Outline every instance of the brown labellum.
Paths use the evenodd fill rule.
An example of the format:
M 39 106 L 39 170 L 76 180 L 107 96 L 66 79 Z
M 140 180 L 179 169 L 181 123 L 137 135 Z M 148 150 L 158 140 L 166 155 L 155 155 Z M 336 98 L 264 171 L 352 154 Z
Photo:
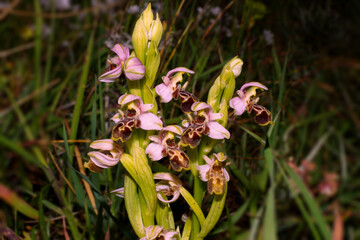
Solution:
M 112 139 L 115 141 L 121 140 L 121 142 L 125 142 L 125 141 L 129 140 L 132 134 L 134 127 L 138 127 L 140 125 L 140 121 L 134 118 L 125 118 L 120 121 L 113 127 L 112 132 Z
M 172 167 L 175 171 L 180 171 L 183 169 L 184 169 L 188 170 L 190 167 L 190 161 L 186 153 L 183 151 L 177 148 L 169 147 L 168 150 L 168 154 L 170 163 Z
M 226 180 L 223 170 L 224 164 L 216 160 L 214 164 L 212 166 L 207 174 L 208 181 L 207 188 L 209 193 L 211 194 L 215 193 L 216 195 L 220 195 L 224 193 L 225 188 Z
M 102 168 L 98 166 L 90 160 L 90 161 L 87 162 L 83 165 L 86 167 L 91 171 L 97 173 L 99 173 L 103 171 L 103 168 Z
M 255 113 L 255 122 L 260 125 L 264 126 L 270 124 L 268 123 L 272 123 L 272 117 L 271 112 L 264 107 L 260 105 L 256 104 L 255 103 L 252 107 L 252 109 Z
M 201 140 L 203 134 L 207 135 L 209 132 L 209 128 L 205 125 L 207 124 L 201 124 L 195 123 L 193 124 L 187 128 L 186 128 L 181 137 L 181 144 L 184 146 L 188 146 L 188 145 L 192 148 L 194 148 L 198 146 L 200 144 Z
M 106 72 L 109 71 L 110 71 L 116 68 L 118 66 L 110 60 L 108 58 L 107 63 L 108 61 L 108 66 L 106 68 Z
M 179 93 L 178 93 L 181 100 L 181 108 L 184 113 L 190 113 L 192 112 L 191 107 L 194 103 L 199 101 L 197 97 L 194 95 L 190 93 L 183 90 L 180 90 Z

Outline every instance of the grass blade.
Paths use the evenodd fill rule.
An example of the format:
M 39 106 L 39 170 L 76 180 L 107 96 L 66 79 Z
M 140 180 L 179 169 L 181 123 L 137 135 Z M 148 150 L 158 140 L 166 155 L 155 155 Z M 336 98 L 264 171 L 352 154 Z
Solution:
M 284 168 L 296 185 L 304 199 L 304 200 L 312 215 L 318 228 L 319 228 L 320 232 L 324 239 L 331 239 L 331 232 L 329 227 L 326 222 L 324 217 L 316 201 L 303 182 L 300 178 L 290 167 L 285 164 L 283 164 Z
M 8 204 L 12 206 L 12 207 L 26 216 L 33 219 L 38 219 L 39 217 L 39 212 L 27 203 L 14 192 L 10 189 L 4 185 L 0 183 L 0 198 Z
M 264 140 L 259 136 L 254 133 L 246 128 L 240 125 L 239 125 L 242 129 L 258 141 L 264 146 L 265 146 L 265 140 Z
M 76 101 L 72 119 L 71 128 L 70 138 L 71 140 L 75 140 L 76 139 L 79 122 L 80 118 L 81 110 L 83 102 L 84 95 L 86 82 L 88 78 L 88 75 L 90 66 L 94 40 L 94 30 L 91 34 L 87 49 L 87 54 L 86 52 L 84 67 L 81 74 L 80 79 L 79 85 L 77 91 Z M 70 148 L 70 153 L 73 153 L 74 150 L 73 145 L 71 149 Z M 71 155 L 70 162 L 72 163 L 73 159 Z

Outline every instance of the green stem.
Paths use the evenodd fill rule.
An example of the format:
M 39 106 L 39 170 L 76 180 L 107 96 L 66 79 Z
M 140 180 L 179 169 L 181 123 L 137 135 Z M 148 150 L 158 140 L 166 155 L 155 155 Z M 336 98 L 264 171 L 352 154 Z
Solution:
M 202 201 L 205 191 L 204 187 L 204 183 L 199 179 L 198 175 L 198 171 L 196 168 L 199 164 L 200 166 L 203 161 L 202 156 L 200 160 L 197 148 L 192 149 L 188 147 L 188 155 L 190 159 L 190 166 L 191 172 L 194 177 L 194 198 L 197 203 L 200 207 L 201 208 Z M 194 213 L 192 216 L 192 229 L 190 238 L 191 240 L 195 239 L 197 235 L 200 231 L 200 223 L 197 216 Z

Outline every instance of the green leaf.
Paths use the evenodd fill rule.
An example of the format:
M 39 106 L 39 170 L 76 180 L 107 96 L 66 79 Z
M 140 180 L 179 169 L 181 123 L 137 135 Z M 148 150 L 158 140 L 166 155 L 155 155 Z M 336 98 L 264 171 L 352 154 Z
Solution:
M 192 225 L 192 218 L 190 217 L 188 217 L 186 221 L 183 229 L 182 236 L 181 240 L 189 240 L 190 238 L 191 231 Z
M 200 232 L 197 237 L 199 238 L 203 238 L 207 236 L 216 224 L 218 221 L 222 213 L 225 203 L 227 192 L 227 184 L 226 182 L 224 194 L 220 195 L 215 195 L 209 212 L 203 224 Z
M 180 189 L 180 193 L 186 201 L 196 215 L 199 221 L 201 226 L 203 226 L 205 219 L 204 215 L 201 209 L 195 200 L 192 196 L 185 188 L 181 186 Z
M 139 238 L 145 236 L 145 232 L 143 223 L 142 218 L 139 199 L 137 191 L 137 187 L 136 183 L 130 176 L 126 175 L 125 176 L 124 181 L 125 193 L 124 191 L 125 199 L 125 205 L 130 222 L 136 234 Z
M 261 144 L 265 146 L 265 142 L 266 144 L 265 140 L 262 139 L 262 138 L 251 131 L 240 125 L 239 125 L 241 128 L 251 136 L 261 143 Z
M 275 191 L 275 185 L 269 189 L 266 200 L 266 204 L 264 220 L 264 240 L 276 240 L 277 238 L 276 234 L 277 230 L 276 217 L 275 208 L 276 210 L 274 193 Z
M 26 216 L 33 219 L 38 219 L 39 217 L 39 212 L 31 206 L 10 189 L 4 185 L 0 183 L 0 198 L 8 204 L 12 206 L 12 207 Z

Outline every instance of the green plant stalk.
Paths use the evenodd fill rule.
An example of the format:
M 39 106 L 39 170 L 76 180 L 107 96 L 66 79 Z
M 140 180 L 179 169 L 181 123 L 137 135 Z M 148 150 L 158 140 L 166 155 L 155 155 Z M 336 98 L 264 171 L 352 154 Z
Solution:
M 188 146 L 188 155 L 190 159 L 190 168 L 191 172 L 194 177 L 194 188 L 193 190 L 194 194 L 194 198 L 197 204 L 201 207 L 202 200 L 204 193 L 203 184 L 201 180 L 199 179 L 198 174 L 198 170 L 195 168 L 199 165 L 202 165 L 198 162 L 200 161 L 198 157 L 198 152 L 197 148 L 192 149 Z M 190 239 L 194 240 L 197 234 L 199 233 L 200 229 L 200 223 L 196 214 L 192 214 L 192 229 Z
M 127 79 L 127 82 L 129 90 L 130 93 L 140 97 L 143 98 L 142 94 L 140 81 L 142 80 L 138 80 L 132 81 Z
M 83 102 L 84 95 L 86 82 L 88 78 L 88 76 L 91 60 L 93 50 L 94 38 L 94 31 L 91 32 L 91 33 L 89 42 L 87 48 L 87 52 L 85 58 L 85 62 L 84 67 L 81 73 L 79 85 L 78 86 L 76 100 L 72 118 L 71 127 L 70 140 L 75 140 L 77 136 L 77 132 L 80 118 L 81 110 Z M 71 145 L 70 150 L 70 161 L 72 164 L 73 160 L 74 145 Z

